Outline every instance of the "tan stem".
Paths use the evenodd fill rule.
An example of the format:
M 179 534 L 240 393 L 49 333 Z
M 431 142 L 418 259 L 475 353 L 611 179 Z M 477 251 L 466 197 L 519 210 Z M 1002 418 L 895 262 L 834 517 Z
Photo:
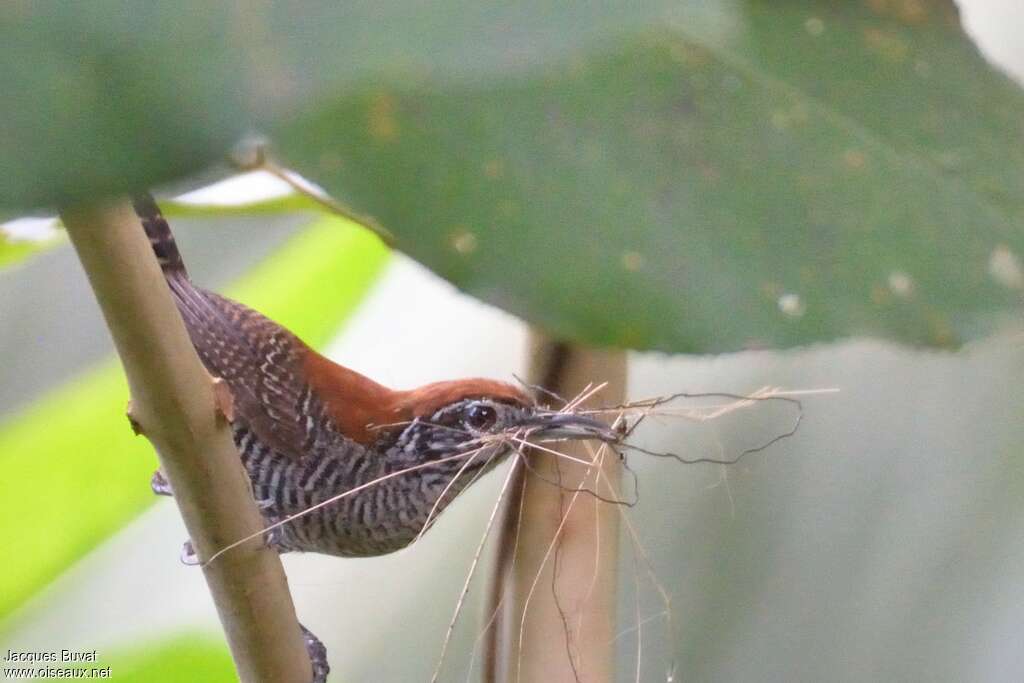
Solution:
M 261 529 L 263 524 L 252 498 L 249 482 L 233 443 L 225 414 L 230 410 L 196 355 L 149 243 L 129 203 L 122 201 L 69 208 L 60 214 L 97 297 L 124 368 L 131 391 L 131 423 L 153 443 L 200 561 L 210 557 L 217 549 Z M 241 681 L 245 682 L 308 683 L 313 675 L 278 554 L 256 538 L 204 568 L 204 574 L 220 618 Z
M 606 683 L 615 679 L 612 641 L 615 634 L 616 582 L 618 555 L 618 509 L 585 492 L 574 492 L 581 488 L 599 491 L 604 497 L 615 497 L 607 485 L 618 486 L 621 465 L 614 451 L 605 452 L 599 486 L 598 467 L 587 467 L 535 450 L 529 455 L 532 472 L 527 472 L 523 500 L 509 500 L 504 510 L 505 519 L 500 537 L 493 602 L 504 599 L 490 642 L 485 680 L 509 683 L 539 681 L 555 683 Z M 530 381 L 571 399 L 589 383 L 609 383 L 590 403 L 613 404 L 624 400 L 626 375 L 625 352 L 595 350 L 563 344 L 535 335 L 532 341 Z M 594 451 L 579 443 L 560 443 L 555 448 L 577 458 L 590 460 Z M 508 549 L 514 546 L 516 529 L 520 533 L 514 567 Z M 521 502 L 523 519 L 517 522 Z M 521 490 L 518 481 L 511 490 Z

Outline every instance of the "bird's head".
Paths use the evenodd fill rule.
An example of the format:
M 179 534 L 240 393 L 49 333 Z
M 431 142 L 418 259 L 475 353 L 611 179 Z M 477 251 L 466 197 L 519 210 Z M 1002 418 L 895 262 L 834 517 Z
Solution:
M 367 547 L 347 548 L 346 554 L 378 554 L 402 548 L 423 533 L 452 500 L 481 474 L 527 444 L 553 440 L 588 439 L 617 442 L 619 435 L 603 423 L 581 415 L 550 410 L 536 404 L 524 391 L 510 384 L 484 379 L 470 379 L 433 383 L 412 390 L 398 391 L 382 386 L 360 374 L 316 356 L 307 371 L 311 386 L 325 406 L 335 430 L 362 447 L 364 457 L 377 466 L 357 468 L 369 480 L 356 482 L 364 487 L 376 480 L 394 493 L 386 496 L 373 495 L 366 509 L 377 511 L 377 525 L 366 534 L 384 534 Z M 386 498 L 390 505 L 382 509 L 379 500 Z
M 430 384 L 408 392 L 398 392 L 393 411 L 398 418 L 389 434 L 381 438 L 390 441 L 388 450 L 403 463 L 409 465 L 449 458 L 454 469 L 465 467 L 465 471 L 473 471 L 497 461 L 528 441 L 536 442 L 571 439 L 615 440 L 616 435 L 605 423 L 583 416 L 553 411 L 539 406 L 519 388 L 506 383 L 482 379 L 468 379 Z
M 337 426 L 345 436 L 388 458 L 393 468 L 410 467 L 444 459 L 444 468 L 456 471 L 472 459 L 465 471 L 474 471 L 488 463 L 495 463 L 525 441 L 544 441 L 570 439 L 594 439 L 613 442 L 617 436 L 606 424 L 580 415 L 549 410 L 539 405 L 521 389 L 511 384 L 487 379 L 467 379 L 431 383 L 412 390 L 397 391 L 382 386 L 360 374 L 312 354 L 315 364 L 308 368 L 308 376 L 314 379 L 314 388 L 325 401 Z

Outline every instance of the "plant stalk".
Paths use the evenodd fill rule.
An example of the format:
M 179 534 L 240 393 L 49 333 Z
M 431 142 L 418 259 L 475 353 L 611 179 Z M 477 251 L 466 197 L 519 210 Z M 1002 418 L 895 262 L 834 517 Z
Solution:
M 619 498 L 620 465 L 618 456 L 607 448 L 599 467 L 564 461 L 534 448 L 529 454 L 531 469 L 523 468 L 520 480 L 511 484 L 511 495 L 504 506 L 489 615 L 501 604 L 488 637 L 485 682 L 609 683 L 614 680 L 614 647 L 618 552 L 618 509 L 581 489 L 596 491 L 606 498 Z M 557 342 L 536 334 L 532 335 L 529 380 L 570 400 L 588 384 L 609 383 L 589 404 L 615 404 L 625 399 L 626 355 L 623 351 L 591 349 Z M 578 459 L 591 460 L 598 446 L 569 441 L 554 446 Z
M 98 300 L 126 374 L 131 396 L 129 416 L 134 427 L 153 443 L 200 562 L 227 544 L 263 529 L 263 522 L 253 500 L 249 482 L 231 437 L 229 393 L 217 387 L 200 362 L 137 217 L 127 200 L 70 207 L 60 214 Z M 308 683 L 313 675 L 279 556 L 258 538 L 224 555 L 203 570 L 242 683 Z

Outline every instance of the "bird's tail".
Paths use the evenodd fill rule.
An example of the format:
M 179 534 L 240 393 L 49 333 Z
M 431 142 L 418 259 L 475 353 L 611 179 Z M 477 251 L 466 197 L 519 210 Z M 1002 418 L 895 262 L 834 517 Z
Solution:
M 144 229 L 166 278 L 176 275 L 187 278 L 186 269 L 171 229 L 152 196 L 147 193 L 138 195 L 133 198 L 134 209 L 141 220 Z

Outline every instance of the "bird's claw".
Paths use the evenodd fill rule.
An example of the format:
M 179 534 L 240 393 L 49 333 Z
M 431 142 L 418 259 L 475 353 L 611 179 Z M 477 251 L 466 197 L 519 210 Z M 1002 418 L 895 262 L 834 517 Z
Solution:
M 283 536 L 281 527 L 273 527 L 275 528 L 266 529 L 263 536 L 265 545 L 266 547 L 283 552 L 287 551 L 285 550 L 282 545 Z
M 195 551 L 191 541 L 187 540 L 183 544 L 180 555 L 180 560 L 184 565 L 193 566 L 200 564 L 198 556 Z
M 300 624 L 304 642 L 311 662 L 313 675 L 311 683 L 325 683 L 330 670 L 326 649 L 322 642 L 311 632 L 304 626 Z
M 156 470 L 151 479 L 151 488 L 154 493 L 158 495 L 169 496 L 173 496 L 173 493 L 169 483 L 160 470 Z

